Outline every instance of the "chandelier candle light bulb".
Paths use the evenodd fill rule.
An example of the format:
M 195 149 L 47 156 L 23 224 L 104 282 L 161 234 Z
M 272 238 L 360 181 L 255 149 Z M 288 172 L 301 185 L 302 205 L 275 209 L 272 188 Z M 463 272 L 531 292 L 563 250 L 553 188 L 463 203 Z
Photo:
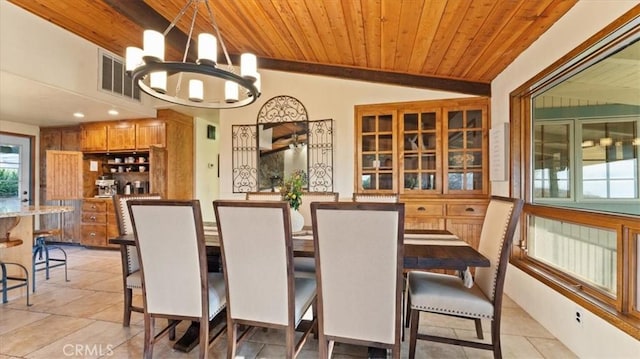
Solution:
M 190 81 L 189 79 L 189 100 L 197 102 L 199 102 L 203 101 L 203 82 L 200 80 L 195 79 L 191 79 Z
M 238 94 L 239 90 L 237 83 L 229 81 L 225 81 L 225 101 L 228 103 L 233 103 L 237 102 L 239 98 Z
M 144 57 L 152 61 L 156 61 L 160 62 L 164 61 L 164 37 L 162 33 L 152 30 L 145 30 L 143 33 Z
M 126 48 L 126 54 L 125 59 L 126 57 L 125 71 L 132 71 L 139 66 L 144 65 L 143 56 L 143 50 L 137 47 L 130 46 Z
M 198 57 L 197 64 L 204 64 L 212 66 L 215 66 L 217 62 L 217 39 L 213 35 L 206 33 L 201 33 L 198 37 Z
M 158 72 L 152 72 L 150 75 L 150 87 L 154 90 L 164 94 L 165 92 L 166 94 L 167 84 L 167 75 L 166 71 L 160 71 Z

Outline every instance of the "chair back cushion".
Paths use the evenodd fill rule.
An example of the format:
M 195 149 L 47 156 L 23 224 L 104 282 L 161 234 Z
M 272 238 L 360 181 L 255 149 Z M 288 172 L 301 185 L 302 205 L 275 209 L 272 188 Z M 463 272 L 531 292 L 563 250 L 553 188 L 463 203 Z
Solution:
M 133 230 L 127 205 L 127 201 L 133 199 L 138 199 L 142 200 L 151 199 L 161 199 L 161 196 L 156 194 L 150 194 L 146 195 L 115 195 L 113 198 L 114 206 L 118 223 L 119 235 L 132 234 Z M 130 274 L 140 269 L 135 246 L 126 246 L 127 256 L 127 266 Z
M 201 317 L 208 306 L 208 293 L 203 289 L 208 287 L 207 281 L 206 254 L 203 227 L 199 201 L 147 200 L 129 200 L 128 204 L 134 230 L 136 245 L 141 264 L 145 310 L 152 314 L 166 314 L 196 317 Z
M 399 203 L 399 198 L 398 194 L 383 194 L 361 193 L 353 193 L 353 198 L 352 196 L 354 202 L 373 202 L 394 203 Z
M 487 209 L 482 228 L 479 243 L 479 252 L 489 259 L 491 264 L 490 267 L 478 267 L 476 270 L 474 281 L 488 298 L 493 302 L 496 297 L 497 290 L 502 291 L 502 286 L 506 272 L 508 256 L 516 225 L 520 215 L 522 207 L 522 200 L 493 196 Z
M 325 335 L 391 344 L 399 340 L 401 305 L 403 257 L 404 204 L 338 202 L 340 203 L 315 203 L 311 204 L 312 209 L 317 281 L 318 285 L 318 316 L 320 329 Z
M 227 288 L 227 309 L 231 318 L 283 325 L 288 325 L 290 309 L 293 313 L 293 306 L 289 307 L 289 299 L 293 292 L 293 278 L 290 217 L 288 203 L 284 201 L 213 201 L 221 246 L 224 272 Z
M 246 200 L 257 201 L 279 201 L 283 200 L 282 195 L 280 192 L 247 192 L 246 195 Z
M 304 192 L 302 196 L 302 203 L 298 210 L 303 217 L 305 226 L 312 226 L 312 222 L 311 209 L 310 204 L 313 202 L 337 202 L 340 195 L 336 192 Z

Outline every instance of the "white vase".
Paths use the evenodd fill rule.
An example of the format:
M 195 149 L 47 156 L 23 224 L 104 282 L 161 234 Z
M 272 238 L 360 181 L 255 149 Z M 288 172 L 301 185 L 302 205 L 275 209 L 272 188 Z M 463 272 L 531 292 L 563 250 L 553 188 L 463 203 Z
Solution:
M 290 218 L 291 222 L 292 232 L 297 232 L 302 230 L 304 226 L 304 218 L 301 213 L 297 210 L 291 208 L 290 212 L 291 212 Z

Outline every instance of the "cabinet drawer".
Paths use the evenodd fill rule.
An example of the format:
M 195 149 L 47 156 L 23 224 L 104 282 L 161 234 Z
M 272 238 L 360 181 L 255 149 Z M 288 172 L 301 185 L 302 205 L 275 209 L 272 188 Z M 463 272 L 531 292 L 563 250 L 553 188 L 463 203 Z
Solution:
M 405 203 L 405 216 L 443 216 L 443 206 L 440 204 L 431 204 L 409 203 Z
M 107 202 L 105 201 L 88 201 L 84 200 L 82 206 L 82 211 L 85 212 L 105 212 L 107 207 Z
M 439 218 L 419 216 L 405 216 L 405 229 L 445 229 L 445 221 L 443 218 Z
M 106 246 L 106 225 L 81 225 L 81 242 L 83 245 L 94 246 Z
M 87 212 L 89 213 L 82 213 L 82 223 L 87 223 L 106 224 L 107 222 L 107 217 L 105 213 L 91 212 Z
M 447 216 L 459 216 L 480 217 L 484 217 L 486 210 L 487 205 L 481 204 L 447 204 Z

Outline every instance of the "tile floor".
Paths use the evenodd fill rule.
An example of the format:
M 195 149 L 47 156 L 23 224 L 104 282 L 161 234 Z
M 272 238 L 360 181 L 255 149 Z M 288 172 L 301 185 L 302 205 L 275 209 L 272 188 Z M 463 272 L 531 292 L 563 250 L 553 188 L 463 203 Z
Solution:
M 15 299 L 0 306 L 0 359 L 11 358 L 142 358 L 143 336 L 142 314 L 133 313 L 131 326 L 125 329 L 121 324 L 123 303 L 120 256 L 118 251 L 86 249 L 78 246 L 68 246 L 69 264 L 69 282 L 65 282 L 62 267 L 53 269 L 50 280 L 44 281 L 44 272 L 38 272 L 37 291 L 32 297 L 33 307 L 26 307 L 24 298 Z M 503 358 L 575 358 L 576 356 L 513 302 L 505 297 L 502 328 Z M 256 358 L 282 358 L 284 337 L 278 330 L 257 330 L 240 348 L 237 356 L 245 359 Z M 474 338 L 474 327 L 472 321 L 435 315 L 431 316 L 421 315 L 421 330 L 464 338 Z M 417 358 L 492 358 L 491 352 L 487 351 L 429 342 L 418 341 Z M 197 348 L 186 354 L 172 349 L 173 343 L 165 337 L 154 349 L 154 358 L 196 358 L 198 354 Z M 339 344 L 335 349 L 333 358 L 367 358 L 367 348 Z M 209 357 L 223 359 L 226 355 L 226 338 L 224 335 L 212 344 Z M 304 346 L 300 358 L 317 358 L 317 341 L 310 339 Z M 402 357 L 406 358 L 408 354 L 408 339 L 402 345 Z M 485 338 L 489 338 L 490 322 L 484 322 Z M 186 330 L 188 323 L 182 323 L 178 328 L 178 336 Z

